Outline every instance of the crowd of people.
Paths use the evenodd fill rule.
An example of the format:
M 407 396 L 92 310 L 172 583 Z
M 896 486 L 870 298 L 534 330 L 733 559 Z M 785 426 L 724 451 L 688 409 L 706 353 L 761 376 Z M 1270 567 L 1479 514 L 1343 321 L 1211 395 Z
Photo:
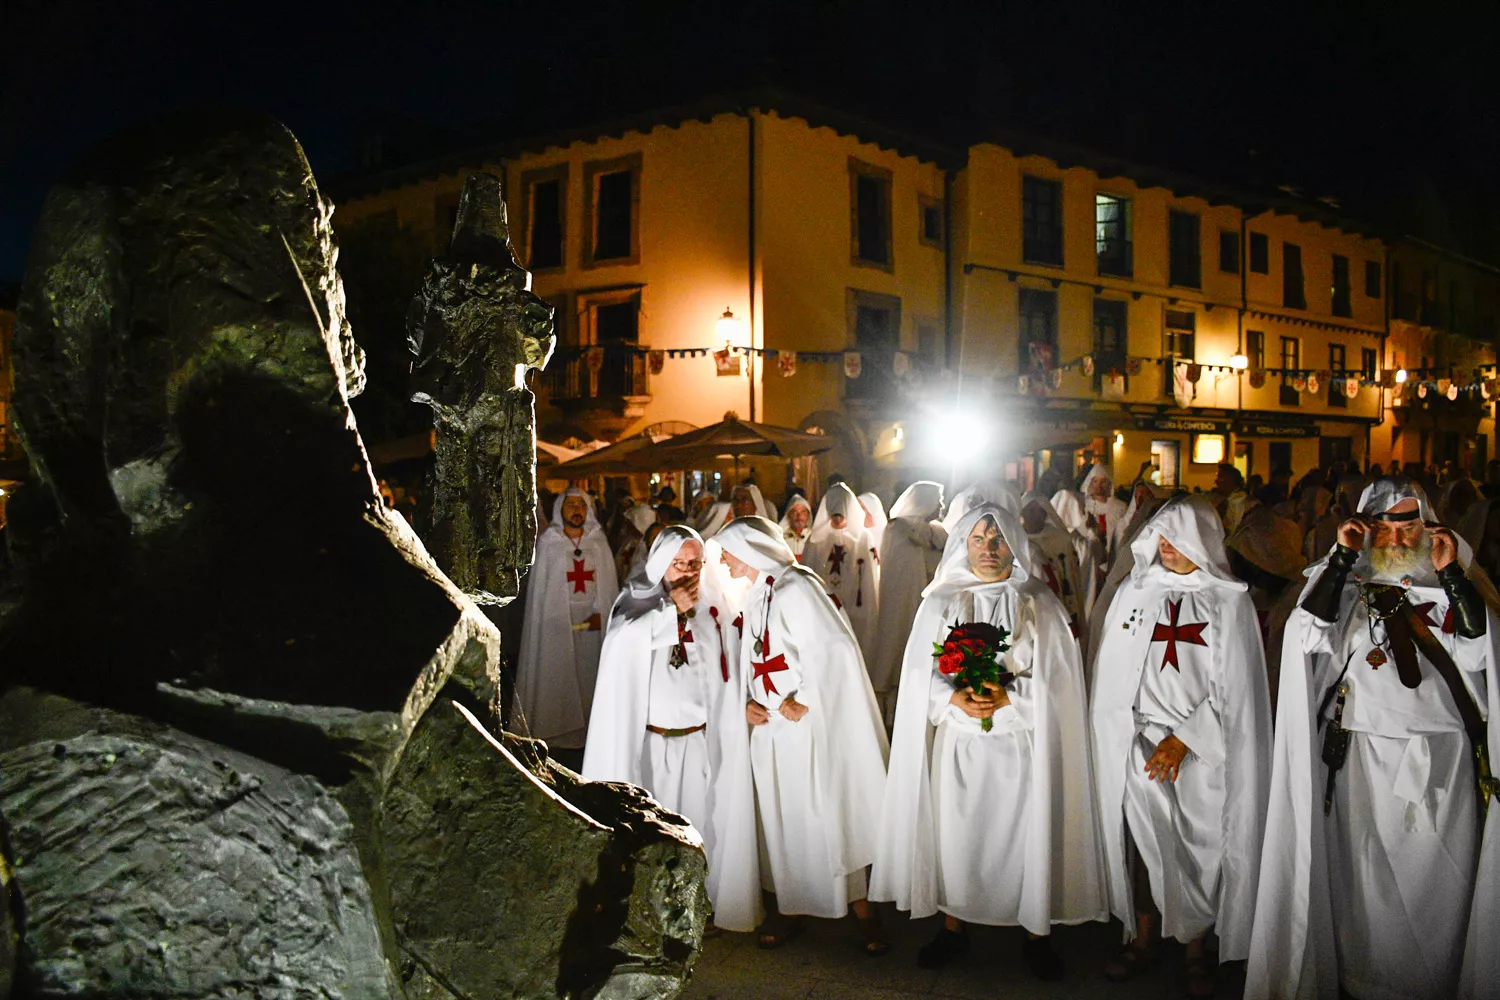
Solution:
M 1065 974 L 1052 927 L 1118 918 L 1123 945 L 1100 971 L 1123 983 L 1159 962 L 1164 938 L 1182 942 L 1189 995 L 1213 996 L 1222 962 L 1246 961 L 1247 997 L 1483 997 L 1500 995 L 1500 822 L 1484 823 L 1495 794 L 1485 747 L 1496 745 L 1500 468 L 1493 485 L 1343 465 L 1252 482 L 1225 464 L 1209 492 L 1164 489 L 1142 473 L 1120 490 L 1102 464 L 1070 483 L 1051 471 L 1024 495 L 1002 480 L 979 480 L 949 498 L 938 482 L 910 483 L 889 505 L 835 477 L 816 502 L 795 491 L 778 513 L 752 481 L 678 505 L 669 488 L 648 504 L 568 490 L 546 505 L 527 597 L 510 727 L 578 755 L 584 777 L 639 784 L 702 834 L 716 929 L 753 933 L 766 949 L 794 939 L 806 919 L 855 917 L 866 954 L 885 955 L 890 945 L 873 902 L 944 919 L 917 959 L 927 969 L 960 960 L 969 949 L 968 924 L 1024 927 L 1023 964 L 1042 981 Z

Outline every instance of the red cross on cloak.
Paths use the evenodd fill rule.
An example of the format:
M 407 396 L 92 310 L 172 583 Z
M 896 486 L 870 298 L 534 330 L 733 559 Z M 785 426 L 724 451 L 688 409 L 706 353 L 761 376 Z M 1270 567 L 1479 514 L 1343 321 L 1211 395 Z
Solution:
M 573 585 L 573 593 L 585 593 L 585 583 L 595 581 L 595 571 L 586 569 L 585 560 L 575 559 L 573 563 L 573 569 L 565 575 L 565 580 Z
M 771 674 L 789 669 L 786 663 L 785 655 L 780 653 L 762 662 L 751 662 L 754 673 L 752 681 L 758 679 L 762 681 L 767 694 L 779 694 L 771 678 Z
M 844 546 L 835 544 L 829 556 L 829 571 L 831 575 L 836 575 L 841 573 L 843 562 L 846 554 L 846 550 Z
M 1047 579 L 1047 583 L 1049 587 L 1055 595 L 1061 596 L 1061 588 L 1051 561 L 1043 562 L 1043 568 Z
M 1207 626 L 1207 622 L 1179 625 L 1178 618 L 1182 601 L 1173 602 L 1168 600 L 1169 623 L 1157 623 L 1154 627 L 1151 642 L 1163 641 L 1167 643 L 1163 662 L 1160 669 L 1164 670 L 1168 664 L 1180 672 L 1177 650 L 1177 641 L 1206 647 L 1206 642 L 1203 638 L 1203 631 Z

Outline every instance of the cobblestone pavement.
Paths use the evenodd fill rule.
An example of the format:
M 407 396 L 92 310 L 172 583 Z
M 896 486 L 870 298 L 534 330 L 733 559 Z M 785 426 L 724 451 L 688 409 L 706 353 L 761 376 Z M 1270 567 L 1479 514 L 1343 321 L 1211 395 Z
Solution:
M 1061 997 L 1106 1000 L 1179 1000 L 1185 996 L 1180 945 L 1169 944 L 1156 968 L 1125 985 L 1105 981 L 1101 969 L 1121 941 L 1118 923 L 1055 928 L 1054 944 L 1069 970 L 1063 982 L 1043 983 L 1030 976 L 1021 959 L 1023 932 L 1016 928 L 971 927 L 971 954 L 938 971 L 917 968 L 916 950 L 934 935 L 940 917 L 911 921 L 882 905 L 883 920 L 894 945 L 887 957 L 869 958 L 859 950 L 857 927 L 852 918 L 836 921 L 807 920 L 801 937 L 772 952 L 759 949 L 752 934 L 725 934 L 706 943 L 692 980 L 682 996 L 686 1000 L 902 1000 L 909 998 L 957 998 L 961 1000 Z M 1220 969 L 1219 999 L 1239 1000 L 1243 993 L 1243 965 L 1233 965 Z

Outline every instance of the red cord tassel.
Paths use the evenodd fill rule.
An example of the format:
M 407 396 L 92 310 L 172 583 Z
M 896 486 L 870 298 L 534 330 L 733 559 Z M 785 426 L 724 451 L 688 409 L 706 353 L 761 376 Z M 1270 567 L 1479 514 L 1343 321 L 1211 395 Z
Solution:
M 864 558 L 857 559 L 857 584 L 856 607 L 862 607 L 862 583 Z
M 710 606 L 709 612 L 714 621 L 717 636 L 719 640 L 720 648 L 720 654 L 721 672 L 723 681 L 727 683 L 729 679 L 729 674 L 727 666 L 727 660 L 723 644 L 722 631 L 720 627 L 719 612 L 716 606 Z

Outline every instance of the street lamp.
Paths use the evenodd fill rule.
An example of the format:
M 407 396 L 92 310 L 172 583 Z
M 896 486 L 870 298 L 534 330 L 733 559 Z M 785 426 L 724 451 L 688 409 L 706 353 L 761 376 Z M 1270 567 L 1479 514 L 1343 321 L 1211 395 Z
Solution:
M 739 340 L 742 327 L 740 320 L 735 317 L 730 307 L 726 308 L 716 324 L 716 332 L 724 342 L 726 349 Z M 747 349 L 745 353 L 745 370 L 749 395 L 749 417 L 753 423 L 755 416 L 754 353 Z M 746 343 L 748 349 L 752 344 Z
M 740 321 L 735 317 L 730 308 L 726 306 L 725 310 L 722 315 L 717 321 L 716 327 L 719 338 L 728 345 L 737 341 L 740 335 L 741 327 Z
M 1237 351 L 1229 360 L 1229 367 L 1236 371 L 1243 371 L 1248 368 L 1248 360 L 1247 356 Z
M 1408 372 L 1404 369 L 1398 369 L 1395 376 L 1395 380 L 1397 384 L 1404 384 L 1408 378 Z

